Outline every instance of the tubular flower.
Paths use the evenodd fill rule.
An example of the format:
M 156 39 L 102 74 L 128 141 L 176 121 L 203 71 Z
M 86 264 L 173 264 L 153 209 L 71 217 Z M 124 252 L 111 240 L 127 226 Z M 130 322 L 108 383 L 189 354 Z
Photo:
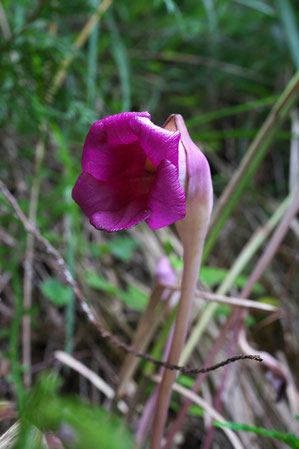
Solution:
M 83 149 L 82 164 L 82 171 L 72 191 L 72 196 L 74 200 L 88 217 L 92 225 L 98 229 L 113 231 L 128 228 L 144 220 L 151 229 L 157 229 L 181 220 L 185 217 L 185 196 L 181 179 L 184 174 L 184 167 L 179 167 L 179 154 L 180 132 L 161 128 L 153 124 L 148 113 L 127 112 L 115 115 L 101 120 L 94 123 L 88 132 Z

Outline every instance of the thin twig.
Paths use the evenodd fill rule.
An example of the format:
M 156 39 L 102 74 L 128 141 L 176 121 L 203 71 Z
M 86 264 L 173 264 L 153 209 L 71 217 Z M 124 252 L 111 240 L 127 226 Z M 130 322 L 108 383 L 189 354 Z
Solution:
M 237 361 L 244 360 L 252 360 L 260 362 L 264 361 L 263 360 L 259 355 L 253 355 L 241 354 L 229 358 L 223 361 L 211 366 L 204 368 L 204 367 L 199 369 L 197 368 L 193 369 L 182 366 L 171 365 L 165 367 L 171 370 L 177 370 L 185 374 L 194 375 L 206 373 L 217 370 L 217 369 L 225 366 Z M 163 362 L 162 362 L 161 366 L 165 366 Z
M 91 382 L 96 388 L 104 394 L 107 398 L 111 400 L 115 397 L 115 392 L 111 386 L 106 382 L 97 374 L 71 355 L 63 351 L 55 351 L 54 356 L 57 360 L 71 368 L 76 371 Z M 128 407 L 125 402 L 120 400 L 117 404 L 119 410 L 124 413 L 128 413 Z
M 216 369 L 238 360 L 242 360 L 246 359 L 258 361 L 263 361 L 258 355 L 244 355 L 236 356 L 212 366 L 196 369 L 190 369 L 184 366 L 170 364 L 156 359 L 149 355 L 137 351 L 131 346 L 123 342 L 116 336 L 105 329 L 97 319 L 95 314 L 72 275 L 66 263 L 58 250 L 54 248 L 50 242 L 40 234 L 39 230 L 29 221 L 21 209 L 16 199 L 10 192 L 3 181 L 0 180 L 0 188 L 8 202 L 10 203 L 19 219 L 22 223 L 26 231 L 34 235 L 36 239 L 44 248 L 48 254 L 54 258 L 62 272 L 66 283 L 73 289 L 75 295 L 78 299 L 82 310 L 87 317 L 89 322 L 98 330 L 102 338 L 109 340 L 112 344 L 121 349 L 138 357 L 151 362 L 160 367 L 163 367 L 170 370 L 175 370 L 187 374 L 205 373 Z
M 115 395 L 113 388 L 108 384 L 99 376 L 95 372 L 91 370 L 87 367 L 81 362 L 69 354 L 63 351 L 58 350 L 54 352 L 54 357 L 62 363 L 70 367 L 79 373 L 86 378 L 109 399 L 113 399 Z
M 234 297 L 222 295 L 216 293 L 199 290 L 196 290 L 195 295 L 196 297 L 213 302 L 221 303 L 253 310 L 268 312 L 279 312 L 280 310 L 279 308 L 270 304 L 264 303 L 260 303 L 256 301 L 248 299 L 243 299 L 239 297 Z M 173 285 L 163 284 L 164 287 L 172 290 L 176 290 L 178 291 L 182 288 L 178 285 Z

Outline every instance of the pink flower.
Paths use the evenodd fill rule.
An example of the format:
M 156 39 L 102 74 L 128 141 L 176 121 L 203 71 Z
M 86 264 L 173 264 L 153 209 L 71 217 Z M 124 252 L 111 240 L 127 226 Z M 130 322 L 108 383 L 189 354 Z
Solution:
M 92 225 L 99 229 L 114 231 L 127 228 L 145 220 L 151 229 L 157 229 L 178 221 L 185 217 L 185 196 L 179 180 L 179 152 L 180 132 L 164 129 L 153 124 L 148 113 L 127 112 L 109 117 L 94 123 L 89 131 L 84 144 L 82 160 L 82 172 L 73 189 L 72 196 L 75 201 L 89 218 Z

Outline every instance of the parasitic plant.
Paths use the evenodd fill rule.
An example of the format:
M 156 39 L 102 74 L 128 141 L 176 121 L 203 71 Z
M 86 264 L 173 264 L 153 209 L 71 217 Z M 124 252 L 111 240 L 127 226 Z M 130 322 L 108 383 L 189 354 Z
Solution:
M 204 155 L 193 142 L 190 137 L 183 119 L 180 115 L 172 115 L 163 126 L 175 133 L 180 130 L 179 157 L 180 181 L 186 197 L 186 217 L 176 223 L 176 227 L 182 241 L 184 252 L 183 256 L 184 264 L 181 293 L 170 352 L 168 358 L 168 364 L 178 364 L 187 333 L 192 304 L 200 267 L 203 248 L 212 209 L 213 199 L 213 191 L 209 165 Z M 175 371 L 165 370 L 159 390 L 152 432 L 151 449 L 159 449 L 167 417 L 172 387 L 176 375 Z
M 213 192 L 209 165 L 204 155 L 191 139 L 181 115 L 171 115 L 162 128 L 153 124 L 147 112 L 138 113 L 130 112 L 108 117 L 93 124 L 88 134 L 83 148 L 82 165 L 83 173 L 79 176 L 72 193 L 73 198 L 89 218 L 92 225 L 99 229 L 114 231 L 128 228 L 144 220 L 151 229 L 156 229 L 175 223 L 183 245 L 184 266 L 180 301 L 168 358 L 168 364 L 177 366 L 181 354 L 187 333 L 192 303 L 199 272 L 204 242 L 207 231 L 213 203 Z M 159 449 L 166 421 L 172 387 L 175 377 L 175 371 L 165 370 L 159 390 L 152 434 L 151 449 Z

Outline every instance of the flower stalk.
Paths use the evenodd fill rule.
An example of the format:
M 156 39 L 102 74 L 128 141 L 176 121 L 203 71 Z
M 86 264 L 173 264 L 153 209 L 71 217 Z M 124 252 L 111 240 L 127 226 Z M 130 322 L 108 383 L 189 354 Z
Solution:
M 174 334 L 168 359 L 168 363 L 173 364 L 178 364 L 179 360 L 184 344 L 187 332 L 192 303 L 195 291 L 201 259 L 203 244 L 200 249 L 196 251 L 188 245 L 184 250 L 184 268 L 182 282 L 182 293 L 178 309 L 177 318 L 175 324 Z M 163 433 L 167 416 L 171 393 L 172 386 L 176 376 L 176 371 L 165 370 L 164 375 L 159 390 L 158 401 L 156 407 L 155 417 L 153 425 L 152 439 L 150 449 L 159 449 L 160 443 Z
M 182 281 L 181 294 L 171 347 L 167 363 L 178 364 L 187 334 L 191 310 L 200 268 L 204 244 L 212 208 L 212 184 L 209 166 L 205 157 L 191 139 L 181 116 L 175 115 L 169 118 L 164 127 L 175 132 L 179 129 L 181 133 L 180 144 L 180 173 L 182 172 L 181 165 L 183 165 L 186 197 L 186 218 L 175 223 L 183 245 L 183 256 L 184 264 Z M 167 417 L 172 388 L 177 373 L 166 369 L 159 390 L 158 397 L 152 431 L 152 437 L 150 449 L 159 449 L 164 430 Z

